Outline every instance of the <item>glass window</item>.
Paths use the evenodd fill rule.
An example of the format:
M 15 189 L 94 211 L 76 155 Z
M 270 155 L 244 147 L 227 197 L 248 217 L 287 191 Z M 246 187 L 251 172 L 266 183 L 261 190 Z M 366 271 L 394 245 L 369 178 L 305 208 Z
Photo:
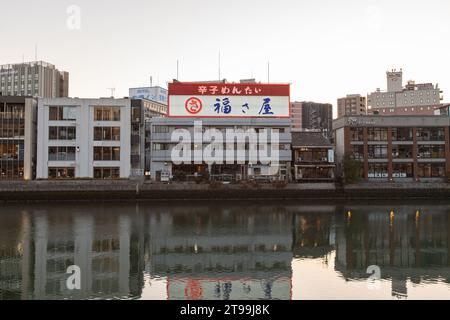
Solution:
M 119 179 L 120 177 L 120 168 L 115 167 L 111 168 L 94 167 L 94 178 L 97 179 Z
M 112 137 L 111 137 L 113 141 L 120 141 L 120 127 L 112 127 Z
M 370 159 L 387 159 L 388 149 L 387 145 L 369 145 L 368 148 L 368 154 Z
M 73 168 L 49 168 L 48 171 L 48 178 L 51 179 L 71 179 L 75 178 L 75 169 Z
M 420 141 L 444 141 L 445 139 L 444 128 L 418 128 L 417 131 L 417 140 Z
M 392 140 L 395 141 L 413 141 L 413 132 L 411 128 L 393 128 L 392 131 Z
M 58 128 L 56 127 L 49 127 L 49 140 L 57 140 L 58 138 Z
M 120 147 L 113 147 L 112 150 L 112 160 L 115 161 L 120 161 Z
M 354 159 L 359 160 L 363 160 L 364 158 L 364 146 L 362 145 L 353 145 L 352 148 L 352 155 Z
M 388 178 L 388 165 L 386 164 L 376 164 L 370 163 L 369 165 L 368 178 Z
M 410 159 L 414 156 L 412 154 L 413 150 L 413 146 L 411 145 L 393 145 L 392 150 L 392 154 L 393 158 L 398 159 Z
M 388 137 L 387 132 L 388 132 L 387 128 L 368 128 L 368 140 L 371 141 L 387 141 L 388 139 Z
M 413 178 L 414 176 L 413 169 L 414 167 L 412 163 L 402 164 L 398 163 L 394 163 L 393 166 L 393 178 Z
M 363 141 L 363 128 L 351 128 L 350 131 L 351 137 L 351 141 Z
M 418 167 L 418 176 L 421 178 L 441 178 L 445 177 L 445 164 L 441 163 L 443 164 L 419 164 Z

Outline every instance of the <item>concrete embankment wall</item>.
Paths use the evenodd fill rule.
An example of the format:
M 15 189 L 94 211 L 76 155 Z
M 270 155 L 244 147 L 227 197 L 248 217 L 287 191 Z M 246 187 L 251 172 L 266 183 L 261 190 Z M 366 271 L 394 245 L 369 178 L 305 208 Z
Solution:
M 146 183 L 124 180 L 116 181 L 87 181 L 60 181 L 0 182 L 0 201 L 47 201 L 70 200 L 102 201 L 115 200 L 227 200 L 240 200 L 257 199 L 261 200 L 278 199 L 332 200 L 371 199 L 375 200 L 406 199 L 436 199 L 445 200 L 450 199 L 450 186 L 445 184 L 367 184 L 339 187 L 332 184 L 232 184 L 228 185 L 216 184 L 175 183 L 169 184 Z

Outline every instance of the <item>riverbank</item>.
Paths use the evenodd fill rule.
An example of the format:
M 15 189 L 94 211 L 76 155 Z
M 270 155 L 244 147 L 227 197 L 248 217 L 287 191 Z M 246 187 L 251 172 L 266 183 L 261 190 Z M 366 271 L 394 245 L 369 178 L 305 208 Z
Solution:
M 342 187 L 331 183 L 307 184 L 259 184 L 253 183 L 231 184 L 226 185 L 218 183 L 211 184 L 179 183 L 164 184 L 160 183 L 142 182 L 128 180 L 108 181 L 79 180 L 75 181 L 9 181 L 0 182 L 0 202 L 21 201 L 48 201 L 71 200 L 101 201 L 116 200 L 247 200 L 255 199 L 264 200 L 295 200 L 299 199 L 312 200 L 386 200 L 409 199 L 434 199 L 445 200 L 450 199 L 450 184 L 440 183 L 407 183 L 403 184 L 389 183 L 366 183 Z

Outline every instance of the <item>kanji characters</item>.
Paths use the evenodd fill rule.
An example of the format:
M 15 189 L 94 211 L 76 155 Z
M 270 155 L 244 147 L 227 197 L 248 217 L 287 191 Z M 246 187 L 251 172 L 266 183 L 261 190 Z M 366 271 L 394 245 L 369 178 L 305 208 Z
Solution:
M 259 115 L 273 115 L 272 108 L 270 104 L 271 100 L 270 98 L 265 98 L 262 106 L 259 112 Z

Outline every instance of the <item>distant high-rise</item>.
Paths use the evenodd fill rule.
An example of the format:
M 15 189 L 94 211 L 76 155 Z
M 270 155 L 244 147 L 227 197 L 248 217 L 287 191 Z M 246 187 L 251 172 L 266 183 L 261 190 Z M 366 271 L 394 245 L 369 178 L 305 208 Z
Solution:
M 329 136 L 332 132 L 332 124 L 333 116 L 332 105 L 327 103 L 305 102 L 292 102 L 291 105 L 291 109 L 292 131 L 305 131 L 309 130 L 314 131 L 319 131 L 326 132 Z
M 53 65 L 43 61 L 36 61 L 24 63 L 0 65 L 0 95 L 7 96 L 30 96 L 44 98 L 68 97 L 69 93 L 69 73 L 64 71 L 60 71 Z
M 342 117 L 347 116 L 366 115 L 366 98 L 358 94 L 354 94 L 348 95 L 346 97 L 338 99 L 338 118 Z
M 378 89 L 374 92 L 368 95 L 368 114 L 391 115 L 433 115 L 439 112 L 441 105 L 441 90 L 438 86 L 431 83 L 416 84 L 415 81 L 410 80 L 404 88 L 403 85 L 403 70 L 398 71 L 394 69 L 386 73 L 387 77 L 387 91 L 382 91 Z

